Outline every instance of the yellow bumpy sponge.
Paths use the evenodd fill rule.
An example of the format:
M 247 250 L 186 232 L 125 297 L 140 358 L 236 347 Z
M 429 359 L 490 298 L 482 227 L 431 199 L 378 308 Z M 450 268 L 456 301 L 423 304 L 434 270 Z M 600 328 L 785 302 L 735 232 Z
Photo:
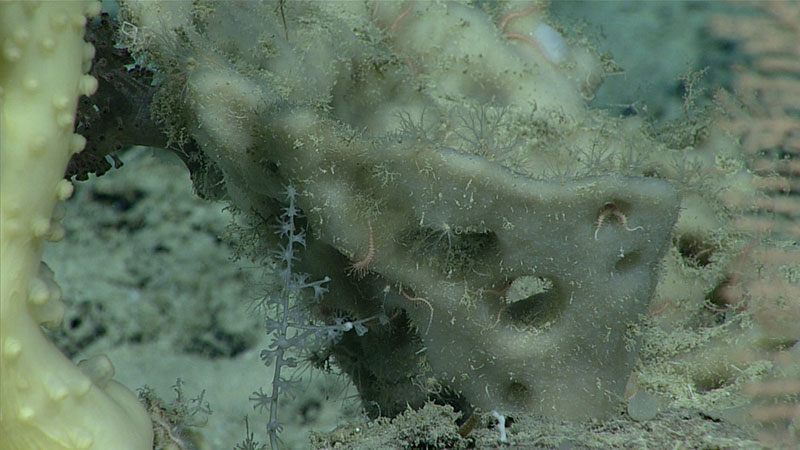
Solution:
M 99 357 L 76 366 L 56 349 L 42 333 L 41 326 L 59 326 L 64 308 L 52 272 L 41 261 L 43 241 L 57 241 L 65 234 L 59 221 L 64 212 L 56 204 L 72 195 L 72 184 L 62 178 L 70 155 L 83 149 L 85 139 L 73 133 L 76 105 L 80 95 L 90 95 L 97 89 L 97 80 L 86 74 L 94 53 L 93 47 L 82 39 L 87 18 L 100 13 L 100 3 L 95 1 L 0 1 L 0 449 L 152 449 L 152 429 L 149 417 L 132 392 L 111 380 L 113 368 L 107 358 Z

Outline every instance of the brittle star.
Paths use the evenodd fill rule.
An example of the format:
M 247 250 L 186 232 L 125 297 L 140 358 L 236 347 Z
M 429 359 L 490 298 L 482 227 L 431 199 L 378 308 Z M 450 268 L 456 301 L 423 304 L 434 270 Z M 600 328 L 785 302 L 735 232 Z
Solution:
M 620 211 L 614 203 L 608 202 L 604 206 L 596 222 L 596 228 L 594 234 L 594 240 L 598 240 L 598 232 L 604 222 L 609 216 L 617 220 L 620 225 L 627 231 L 633 231 L 641 229 L 645 229 L 641 226 L 637 226 L 633 228 L 628 228 L 628 219 L 626 215 Z
M 369 268 L 373 261 L 375 256 L 375 249 L 372 224 L 371 225 L 371 220 L 368 220 L 369 236 L 367 252 L 364 257 L 357 261 L 351 263 L 349 270 L 349 273 L 353 275 L 358 279 L 363 278 L 369 270 Z
M 420 297 L 413 297 L 408 294 L 401 287 L 400 291 L 403 296 L 407 299 L 413 302 L 423 302 L 430 309 L 430 313 L 428 325 L 426 329 L 425 335 L 427 335 L 432 323 L 433 316 L 434 312 L 434 309 L 430 302 L 424 298 Z

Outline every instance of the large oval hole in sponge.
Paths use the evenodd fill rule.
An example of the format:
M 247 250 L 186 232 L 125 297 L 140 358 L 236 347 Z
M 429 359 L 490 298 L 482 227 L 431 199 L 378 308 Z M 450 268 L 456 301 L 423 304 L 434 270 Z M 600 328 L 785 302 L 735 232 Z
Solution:
M 502 317 L 517 325 L 530 326 L 541 326 L 558 318 L 566 307 L 568 299 L 564 297 L 563 293 L 554 277 L 526 275 L 516 278 L 510 285 L 506 294 L 506 300 L 509 304 Z

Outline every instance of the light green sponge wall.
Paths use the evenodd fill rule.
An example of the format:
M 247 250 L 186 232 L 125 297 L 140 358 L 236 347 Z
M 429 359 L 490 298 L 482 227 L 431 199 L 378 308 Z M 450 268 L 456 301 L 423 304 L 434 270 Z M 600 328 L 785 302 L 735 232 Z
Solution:
M 557 30 L 544 7 L 522 9 L 512 1 L 486 10 L 457 2 L 288 2 L 276 7 L 253 2 L 222 4 L 126 2 L 125 18 L 145 34 L 142 40 L 128 43 L 139 58 L 166 75 L 155 110 L 177 139 L 190 135 L 203 151 L 195 156 L 224 173 L 224 195 L 257 226 L 279 211 L 281 186 L 291 184 L 301 193 L 297 200 L 307 217 L 309 248 L 298 268 L 317 277 L 331 276 L 330 293 L 312 309 L 320 321 L 342 315 L 358 320 L 383 311 L 390 320 L 360 337 L 347 335 L 331 349 L 334 360 L 352 377 L 371 412 L 393 415 L 428 398 L 489 409 L 528 411 L 575 419 L 610 415 L 620 404 L 637 349 L 636 329 L 655 291 L 664 254 L 674 249 L 676 222 L 687 227 L 692 215 L 706 216 L 728 234 L 726 212 L 716 204 L 720 190 L 748 183 L 731 175 L 742 172 L 725 137 L 714 135 L 696 147 L 673 149 L 648 134 L 640 118 L 619 119 L 585 106 L 613 63 L 593 50 L 579 33 L 565 38 L 566 57 L 555 60 L 543 50 L 533 31 L 545 25 Z M 724 260 L 733 244 L 718 247 Z M 686 167 L 704 175 L 698 181 Z

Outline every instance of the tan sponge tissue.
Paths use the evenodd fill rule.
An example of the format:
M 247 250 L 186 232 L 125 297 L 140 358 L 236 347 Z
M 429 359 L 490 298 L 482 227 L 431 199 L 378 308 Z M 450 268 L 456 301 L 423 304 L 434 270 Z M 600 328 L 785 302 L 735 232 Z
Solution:
M 63 216 L 63 208 L 56 205 L 71 195 L 73 186 L 62 178 L 69 157 L 83 148 L 86 139 L 73 133 L 76 105 L 80 95 L 91 95 L 97 88 L 97 81 L 86 73 L 95 50 L 81 38 L 87 19 L 100 13 L 101 3 L 94 1 L 61 1 L 57 2 L 3 2 L 0 6 L 0 238 L 0 437 L 0 449 L 152 449 L 152 431 L 149 417 L 132 392 L 110 379 L 114 370 L 107 358 L 95 358 L 81 370 L 56 349 L 42 333 L 40 325 L 58 326 L 63 318 L 64 308 L 52 271 L 40 261 L 44 240 L 57 241 L 64 237 L 64 229 L 58 222 Z

